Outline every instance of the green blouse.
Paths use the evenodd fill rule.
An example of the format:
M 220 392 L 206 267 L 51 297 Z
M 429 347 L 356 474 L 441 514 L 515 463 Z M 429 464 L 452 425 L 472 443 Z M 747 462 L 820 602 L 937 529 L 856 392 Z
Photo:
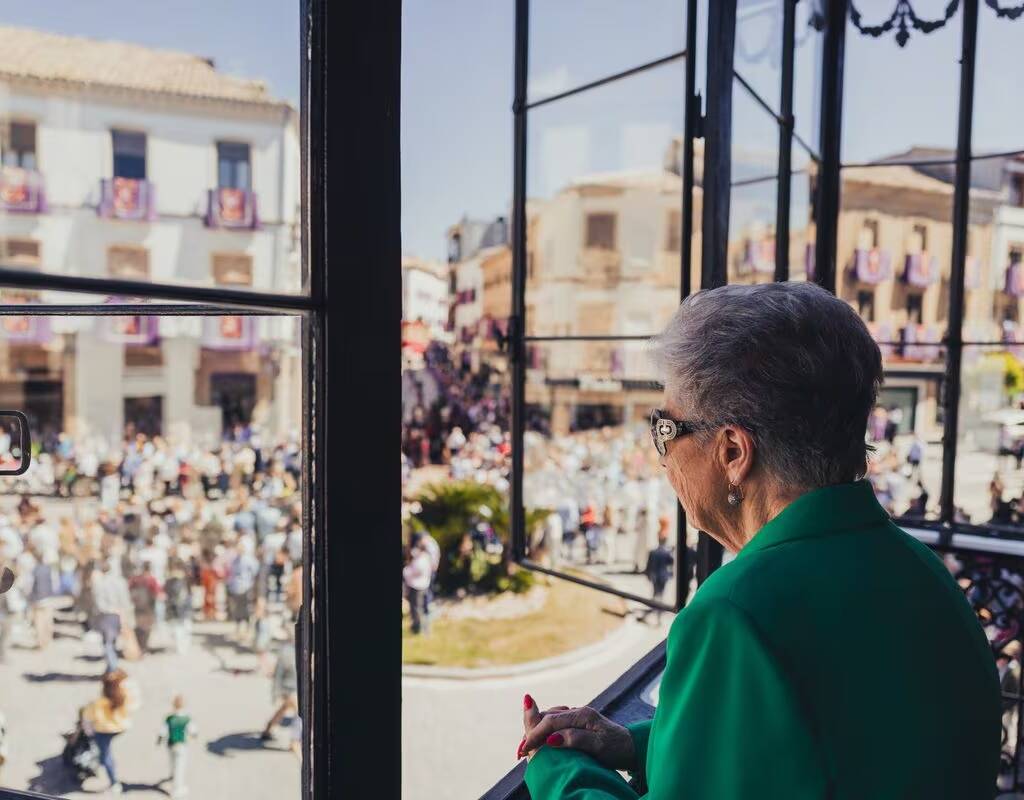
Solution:
M 919 799 L 979 800 L 994 796 L 1001 741 L 1001 705 L 997 669 L 985 635 L 965 597 L 943 564 L 927 547 L 895 526 L 875 499 L 869 482 L 831 486 L 801 496 L 761 529 L 733 561 L 713 573 L 674 622 L 667 641 L 667 661 L 654 720 L 630 726 L 649 800 L 854 800 Z M 527 767 L 526 782 L 533 800 L 624 800 L 638 796 L 618 774 L 579 751 L 541 747 Z

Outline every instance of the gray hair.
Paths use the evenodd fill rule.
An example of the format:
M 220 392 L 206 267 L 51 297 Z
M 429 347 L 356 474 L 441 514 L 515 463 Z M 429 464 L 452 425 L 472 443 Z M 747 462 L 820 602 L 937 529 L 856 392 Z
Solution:
M 862 478 L 867 470 L 866 426 L 882 380 L 882 361 L 879 349 L 863 322 L 850 305 L 813 283 L 782 282 L 756 285 L 732 285 L 699 292 L 685 299 L 663 332 L 652 340 L 653 354 L 668 394 L 691 420 L 707 426 L 699 434 L 707 444 L 720 424 L 738 424 L 753 433 L 757 462 L 777 483 L 809 490 Z

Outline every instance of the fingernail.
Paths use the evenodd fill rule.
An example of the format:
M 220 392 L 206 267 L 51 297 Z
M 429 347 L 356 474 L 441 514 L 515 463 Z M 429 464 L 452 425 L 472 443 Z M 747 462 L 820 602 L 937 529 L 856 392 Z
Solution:
M 524 710 L 528 710 L 534 707 L 534 702 L 532 698 L 529 694 L 525 694 L 523 700 L 523 704 Z
M 546 743 L 551 746 L 561 746 L 564 742 L 563 736 L 559 733 L 553 733 L 547 738 Z
M 520 743 L 517 749 L 517 759 L 521 759 L 523 756 L 523 747 L 526 741 L 525 736 Z

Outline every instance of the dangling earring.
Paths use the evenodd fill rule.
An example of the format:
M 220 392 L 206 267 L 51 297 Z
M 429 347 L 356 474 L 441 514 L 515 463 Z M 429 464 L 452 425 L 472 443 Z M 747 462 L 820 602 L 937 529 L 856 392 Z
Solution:
M 743 498 L 743 496 L 739 486 L 729 482 L 729 493 L 727 499 L 729 505 L 734 507 L 738 506 Z

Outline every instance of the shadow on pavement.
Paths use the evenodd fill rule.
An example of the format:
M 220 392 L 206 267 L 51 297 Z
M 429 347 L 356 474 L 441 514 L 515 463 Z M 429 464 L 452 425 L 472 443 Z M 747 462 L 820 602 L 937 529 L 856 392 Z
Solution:
M 58 672 L 51 672 L 47 673 L 24 673 L 23 678 L 30 683 L 67 682 L 75 683 L 82 682 L 99 682 L 102 678 L 102 674 L 98 675 L 92 675 L 74 674 Z
M 58 755 L 35 763 L 41 772 L 29 781 L 26 788 L 30 791 L 48 795 L 63 795 L 70 792 L 84 792 L 90 794 L 95 793 L 83 789 L 81 785 L 73 776 L 64 764 L 60 755 Z
M 277 747 L 269 747 L 260 739 L 261 731 L 229 734 L 207 743 L 206 747 L 209 752 L 222 757 L 232 757 L 232 751 L 253 751 L 258 750 L 269 751 L 288 752 L 288 750 Z
M 141 791 L 145 791 L 157 793 L 168 797 L 171 795 L 159 784 L 133 783 L 125 781 L 123 784 L 125 794 Z

